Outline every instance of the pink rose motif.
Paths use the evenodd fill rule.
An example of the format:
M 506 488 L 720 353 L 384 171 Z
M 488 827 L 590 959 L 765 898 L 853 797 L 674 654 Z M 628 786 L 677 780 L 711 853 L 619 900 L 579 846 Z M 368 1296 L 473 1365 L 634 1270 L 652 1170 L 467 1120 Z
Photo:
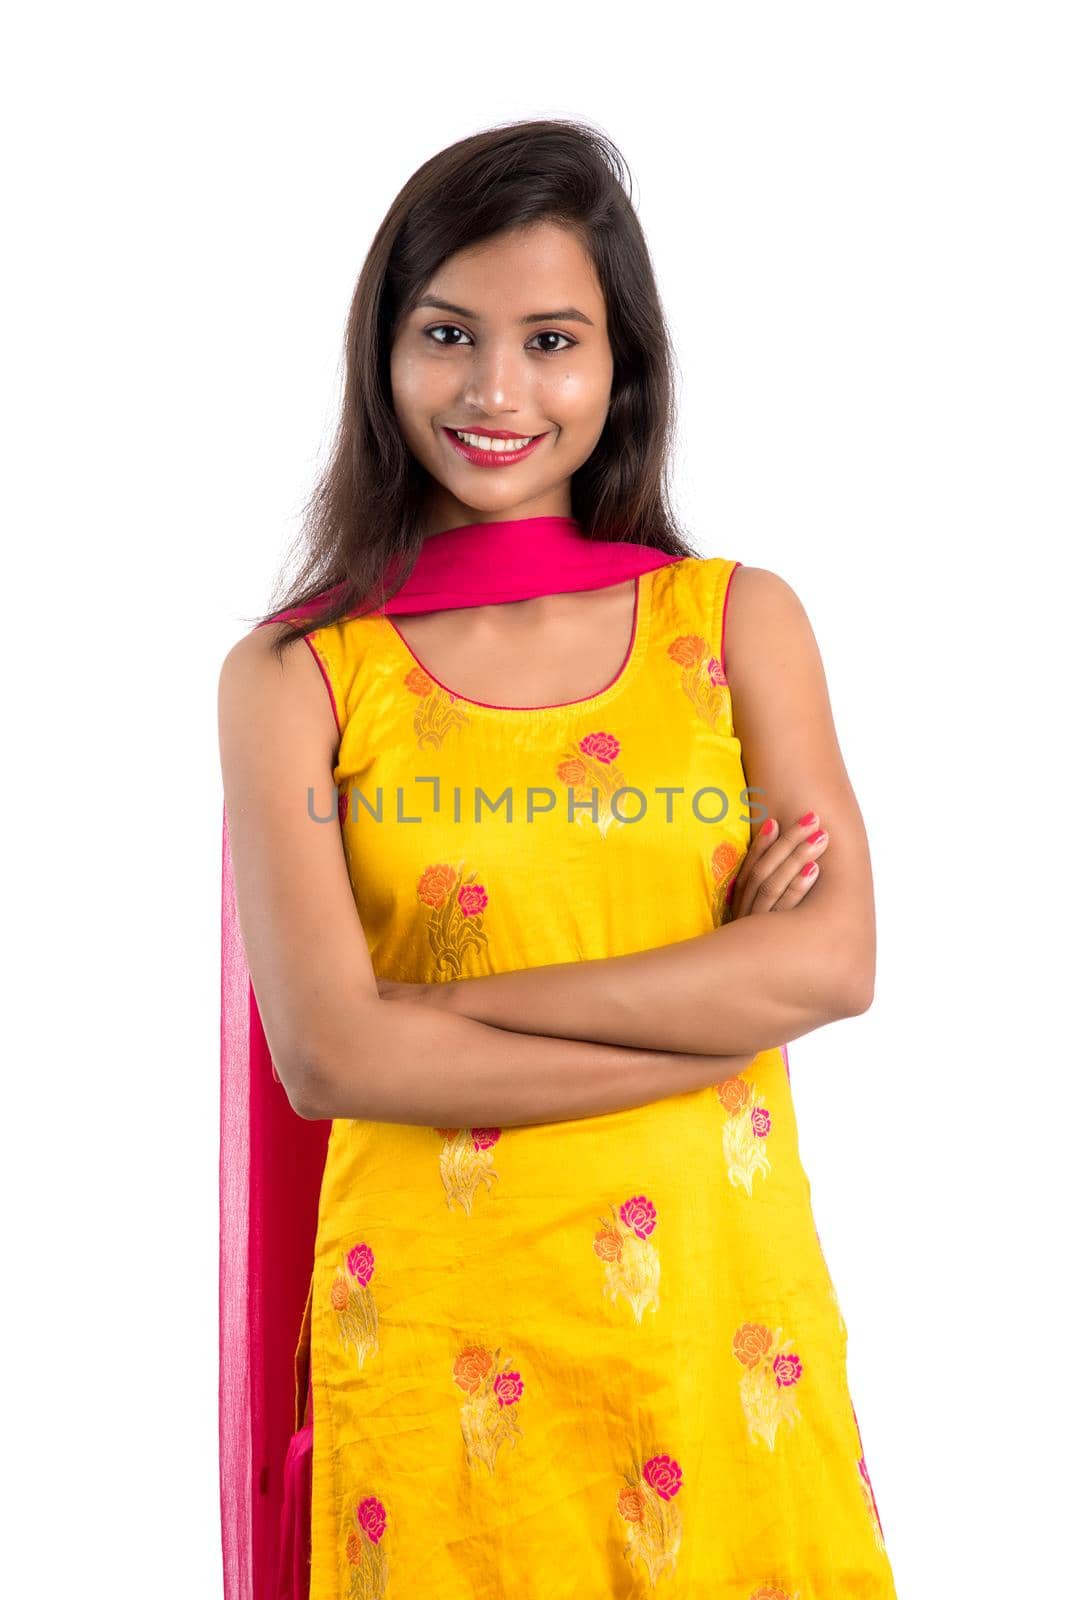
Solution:
M 373 1274 L 374 1268 L 374 1253 L 366 1243 L 360 1243 L 352 1248 L 347 1255 L 347 1265 L 350 1275 L 358 1280 L 361 1286 L 366 1286 Z
M 619 753 L 620 747 L 619 741 L 612 735 L 603 731 L 599 731 L 588 735 L 580 741 L 579 749 L 587 755 L 591 755 L 604 764 L 612 763 Z
M 475 1149 L 484 1150 L 493 1148 L 501 1136 L 501 1128 L 473 1128 L 470 1133 Z
M 726 686 L 728 681 L 724 671 L 720 662 L 715 656 L 711 656 L 708 662 L 708 674 L 712 682 L 719 686 Z
M 620 1209 L 620 1219 L 627 1226 L 641 1239 L 647 1238 L 656 1227 L 656 1208 L 647 1197 L 642 1195 L 633 1197 L 624 1203 Z
M 797 1354 L 779 1354 L 775 1359 L 773 1365 L 777 1386 L 786 1387 L 796 1384 L 804 1370 Z
M 643 1476 L 652 1489 L 664 1500 L 669 1500 L 677 1494 L 682 1484 L 681 1470 L 677 1461 L 664 1454 L 649 1458 L 643 1469 Z
M 764 1107 L 756 1107 L 751 1114 L 751 1122 L 754 1135 L 759 1138 L 765 1138 L 769 1135 L 771 1127 L 770 1113 Z
M 500 1408 L 516 1403 L 523 1392 L 524 1386 L 520 1374 L 516 1371 L 499 1374 L 494 1382 L 494 1390 L 497 1396 Z
M 465 917 L 476 915 L 484 909 L 488 902 L 488 896 L 483 886 L 475 884 L 468 884 L 460 888 L 457 898 L 460 909 Z
M 358 1509 L 358 1520 L 371 1542 L 377 1545 L 383 1535 L 386 1525 L 386 1512 L 382 1503 L 376 1496 L 369 1496 L 360 1502 Z

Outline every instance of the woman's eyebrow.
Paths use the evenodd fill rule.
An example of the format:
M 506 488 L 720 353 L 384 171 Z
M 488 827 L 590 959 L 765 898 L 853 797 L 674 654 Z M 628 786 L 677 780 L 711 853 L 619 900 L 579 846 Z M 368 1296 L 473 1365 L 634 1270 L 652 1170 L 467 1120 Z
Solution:
M 575 321 L 594 326 L 592 320 L 577 308 L 568 307 L 563 309 L 542 313 L 532 313 L 516 319 L 520 325 L 544 321 Z M 433 296 L 428 296 L 421 300 L 413 309 L 418 310 L 424 307 L 440 310 L 475 321 L 482 320 L 477 313 Z

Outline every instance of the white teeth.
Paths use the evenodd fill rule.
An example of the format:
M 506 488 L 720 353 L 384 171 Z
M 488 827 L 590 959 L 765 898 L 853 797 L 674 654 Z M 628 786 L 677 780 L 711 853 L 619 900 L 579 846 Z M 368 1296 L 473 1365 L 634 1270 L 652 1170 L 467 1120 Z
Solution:
M 532 436 L 522 439 L 504 440 L 491 438 L 457 430 L 452 430 L 464 442 L 474 448 L 501 453 L 513 452 L 526 447 L 536 436 Z

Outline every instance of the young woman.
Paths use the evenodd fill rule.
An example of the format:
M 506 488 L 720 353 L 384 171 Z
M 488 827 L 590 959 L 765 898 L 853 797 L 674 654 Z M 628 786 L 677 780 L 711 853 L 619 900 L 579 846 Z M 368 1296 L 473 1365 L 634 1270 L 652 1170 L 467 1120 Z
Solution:
M 869 1006 L 876 945 L 865 831 L 837 744 L 820 657 L 800 600 L 774 573 L 695 552 L 676 531 L 662 486 L 674 415 L 670 348 L 650 262 L 614 146 L 582 124 L 547 121 L 492 128 L 436 155 L 408 181 L 375 237 L 350 310 L 343 412 L 334 454 L 309 510 L 306 561 L 286 602 L 232 648 L 220 674 L 220 733 L 224 788 L 224 960 L 220 1411 L 226 1600 L 616 1596 L 815 1600 L 896 1593 L 846 1376 L 847 1332 L 817 1236 L 792 1108 L 787 1042 Z

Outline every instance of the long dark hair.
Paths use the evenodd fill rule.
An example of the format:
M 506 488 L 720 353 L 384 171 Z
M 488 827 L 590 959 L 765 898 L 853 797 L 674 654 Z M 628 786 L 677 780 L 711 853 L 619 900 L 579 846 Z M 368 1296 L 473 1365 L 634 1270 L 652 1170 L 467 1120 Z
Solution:
M 546 220 L 574 230 L 586 244 L 604 295 L 614 368 L 609 410 L 599 443 L 571 481 L 571 512 L 588 538 L 641 542 L 680 557 L 699 554 L 681 535 L 670 508 L 664 480 L 676 424 L 673 352 L 646 243 L 630 198 L 630 171 L 617 147 L 597 129 L 568 119 L 509 122 L 464 138 L 429 159 L 407 180 L 377 231 L 357 283 L 347 323 L 341 416 L 327 466 L 304 509 L 299 568 L 270 612 L 315 604 L 315 616 L 285 620 L 275 642 L 276 651 L 315 628 L 380 606 L 408 577 L 422 544 L 420 513 L 430 477 L 404 442 L 391 404 L 390 357 L 395 329 L 419 298 L 437 268 L 457 252 L 510 229 Z

